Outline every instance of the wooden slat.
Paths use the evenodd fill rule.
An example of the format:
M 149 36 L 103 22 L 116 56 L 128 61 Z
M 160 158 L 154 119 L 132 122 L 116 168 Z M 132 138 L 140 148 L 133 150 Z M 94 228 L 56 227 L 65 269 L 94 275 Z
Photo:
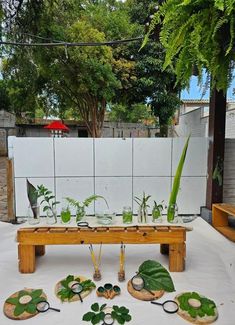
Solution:
M 49 228 L 47 227 L 44 228 L 43 226 L 42 228 L 38 228 L 37 231 L 39 233 L 44 233 L 49 231 Z
M 155 229 L 158 231 L 164 232 L 168 232 L 169 231 L 169 227 L 167 226 L 155 226 Z
M 137 231 L 137 227 L 127 227 L 126 230 L 128 232 L 136 232 Z
M 99 232 L 106 232 L 107 231 L 107 227 L 96 227 L 96 231 Z
M 154 227 L 150 226 L 139 226 L 139 231 L 142 232 L 154 232 L 155 231 Z
M 50 233 L 65 233 L 67 229 L 68 228 L 60 227 L 51 227 L 50 229 Z
M 14 183 L 13 168 L 13 164 L 12 160 L 7 159 L 7 201 L 8 217 L 8 221 L 13 220 L 15 219 L 14 202 Z
M 215 227 L 215 229 L 225 236 L 225 237 L 234 242 L 235 242 L 235 229 L 232 228 L 228 226 L 223 226 L 225 227 Z
M 123 227 L 110 227 L 109 230 L 109 232 L 117 232 L 123 231 L 127 230 Z
M 220 204 L 213 204 L 214 207 L 217 208 L 222 211 L 232 216 L 235 216 L 235 206 L 228 204 L 222 203 Z
M 74 227 L 68 227 L 67 230 L 68 233 L 73 232 L 79 232 L 80 230 L 80 228 Z

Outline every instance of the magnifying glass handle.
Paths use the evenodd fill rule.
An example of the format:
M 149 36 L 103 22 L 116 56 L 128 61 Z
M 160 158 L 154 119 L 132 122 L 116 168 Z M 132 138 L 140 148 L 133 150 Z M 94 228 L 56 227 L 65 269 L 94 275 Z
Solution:
M 78 294 L 81 302 L 83 302 L 83 300 L 80 294 Z
M 60 312 L 60 309 L 56 309 L 56 308 L 49 307 L 49 309 L 54 310 L 52 311 Z
M 152 301 L 151 300 L 151 304 L 155 304 L 161 306 L 164 304 L 158 302 Z

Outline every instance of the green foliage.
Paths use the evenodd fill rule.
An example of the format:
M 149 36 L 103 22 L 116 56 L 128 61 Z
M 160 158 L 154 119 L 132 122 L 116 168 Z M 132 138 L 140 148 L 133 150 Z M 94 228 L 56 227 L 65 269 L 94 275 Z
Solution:
M 111 110 L 108 116 L 110 121 L 119 122 L 140 123 L 146 120 L 148 120 L 153 119 L 152 115 L 147 105 L 142 103 L 135 103 L 137 104 L 133 104 L 129 107 L 124 104 L 117 104 L 111 105 Z
M 185 82 L 189 85 L 189 79 L 192 73 L 192 66 L 197 67 L 199 74 L 199 81 L 202 81 L 202 69 L 205 68 L 212 77 L 212 88 L 214 87 L 225 92 L 230 84 L 232 79 L 233 64 L 235 56 L 234 49 L 235 40 L 234 35 L 234 26 L 235 0 L 213 0 L 207 1 L 201 0 L 193 1 L 169 0 L 164 2 L 157 12 L 156 12 L 149 31 L 144 43 L 146 44 L 148 38 L 158 25 L 161 24 L 160 40 L 166 50 L 166 55 L 164 69 L 172 65 L 177 76 L 177 82 Z
M 92 311 L 85 314 L 83 316 L 82 320 L 85 321 L 91 322 L 93 324 L 97 324 L 101 322 L 103 322 L 105 315 L 104 308 L 106 307 L 106 303 L 100 306 L 99 305 L 98 303 L 93 303 L 95 304 L 91 305 L 91 309 Z M 131 321 L 132 317 L 129 313 L 129 309 L 123 306 L 120 307 L 115 305 L 111 308 L 113 308 L 113 310 L 111 314 L 112 318 L 117 321 L 117 323 L 121 324 L 125 324 L 127 322 Z
M 180 304 L 180 308 L 185 311 L 187 311 L 192 318 L 196 318 L 197 316 L 201 317 L 208 316 L 214 316 L 216 307 L 215 303 L 211 300 L 201 296 L 198 293 L 194 292 L 186 292 L 178 297 L 177 299 L 178 299 Z M 190 305 L 188 301 L 190 300 L 188 299 L 195 299 L 199 301 L 200 301 L 201 305 L 199 308 L 195 308 Z
M 52 191 L 48 190 L 43 184 L 38 186 L 37 187 L 37 192 L 38 198 L 42 197 L 40 204 L 45 203 L 45 205 L 43 209 L 43 213 L 44 212 L 48 210 L 50 210 L 52 213 L 53 211 L 53 209 L 57 204 L 61 203 L 59 201 L 55 201 L 55 197 L 56 196 L 52 195 Z
M 87 207 L 94 201 L 98 199 L 103 199 L 105 202 L 108 208 L 108 204 L 106 200 L 103 196 L 97 195 L 91 195 L 91 196 L 87 198 L 82 202 L 76 200 L 72 198 L 67 197 L 65 198 L 68 202 L 69 204 L 75 208 L 78 208 Z
M 80 283 L 83 288 L 83 291 L 89 291 L 96 287 L 95 284 L 90 280 L 91 279 L 80 282 L 80 278 L 76 277 L 72 275 L 68 275 L 65 280 L 62 280 L 61 283 L 62 288 L 57 293 L 60 298 L 62 302 L 66 300 L 70 301 L 76 294 L 72 292 L 71 288 L 69 286 L 70 282 L 75 281 L 79 283 Z
M 29 313 L 30 314 L 34 314 L 37 312 L 36 305 L 41 301 L 46 299 L 42 296 L 42 291 L 41 289 L 37 289 L 37 290 L 30 291 L 24 290 L 19 291 L 19 293 L 17 297 L 13 298 L 9 298 L 5 301 L 10 304 L 15 305 L 14 314 L 15 317 L 19 316 L 25 312 Z M 21 297 L 26 296 L 26 295 L 31 297 L 31 299 L 29 303 L 25 304 L 21 304 L 20 301 L 19 301 Z
M 143 263 L 140 266 L 138 271 L 138 275 L 140 275 L 144 280 L 146 289 L 151 290 L 163 290 L 168 292 L 172 292 L 175 291 L 174 285 L 170 275 L 168 271 L 158 262 L 153 260 L 148 260 Z
M 147 214 L 148 216 L 147 208 L 150 206 L 147 203 L 147 202 L 151 197 L 151 195 L 146 196 L 145 193 L 146 192 L 143 192 L 143 196 L 142 198 L 134 197 L 135 202 L 139 205 L 139 212 L 140 222 L 147 222 Z
M 171 210 L 172 205 L 176 204 L 177 197 L 180 187 L 180 182 L 183 168 L 186 157 L 190 137 L 189 135 L 186 142 L 182 152 L 181 157 L 179 161 L 175 175 L 171 193 L 169 201 L 168 209 L 167 214 L 167 219 L 169 222 L 174 220 L 174 211 Z

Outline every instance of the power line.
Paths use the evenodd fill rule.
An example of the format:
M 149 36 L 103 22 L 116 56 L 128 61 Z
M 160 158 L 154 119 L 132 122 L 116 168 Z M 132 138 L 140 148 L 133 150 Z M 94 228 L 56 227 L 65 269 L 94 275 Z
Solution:
M 101 46 L 110 46 L 119 44 L 123 44 L 131 42 L 143 40 L 143 36 L 140 37 L 127 39 L 103 42 L 76 42 L 72 43 L 68 42 L 58 42 L 42 43 L 20 42 L 4 41 L 0 41 L 0 45 L 22 46 L 27 47 L 34 47 L 32 46 L 38 47 L 42 46 L 47 47 L 62 47 L 60 46 L 69 47 L 83 47 L 90 46 L 88 47 Z

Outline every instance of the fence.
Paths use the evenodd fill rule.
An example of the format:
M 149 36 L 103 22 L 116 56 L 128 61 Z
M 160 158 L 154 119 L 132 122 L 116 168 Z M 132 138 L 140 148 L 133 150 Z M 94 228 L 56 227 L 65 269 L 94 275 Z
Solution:
M 43 184 L 55 193 L 56 200 L 62 202 L 63 198 L 68 196 L 79 200 L 83 200 L 90 195 L 95 194 L 104 196 L 107 200 L 110 208 L 118 213 L 122 212 L 122 207 L 129 204 L 137 214 L 138 205 L 133 200 L 135 196 L 141 196 L 144 192 L 152 196 L 150 200 L 150 208 L 154 201 L 168 203 L 173 179 L 186 138 L 152 138 L 142 139 L 138 138 L 132 139 L 105 138 L 99 139 L 83 138 L 21 138 L 11 137 L 9 141 L 9 155 L 13 158 L 14 164 L 15 208 L 17 217 L 25 216 L 28 205 L 26 186 L 26 177 L 34 186 Z M 207 156 L 208 142 L 206 138 L 191 138 L 186 159 L 181 181 L 181 187 L 177 202 L 179 207 L 179 212 L 183 214 L 200 214 L 200 207 L 205 205 L 206 191 Z M 105 204 L 102 200 L 98 200 L 87 209 L 88 214 L 92 214 L 96 211 L 106 209 Z M 62 203 L 58 207 L 59 213 Z

